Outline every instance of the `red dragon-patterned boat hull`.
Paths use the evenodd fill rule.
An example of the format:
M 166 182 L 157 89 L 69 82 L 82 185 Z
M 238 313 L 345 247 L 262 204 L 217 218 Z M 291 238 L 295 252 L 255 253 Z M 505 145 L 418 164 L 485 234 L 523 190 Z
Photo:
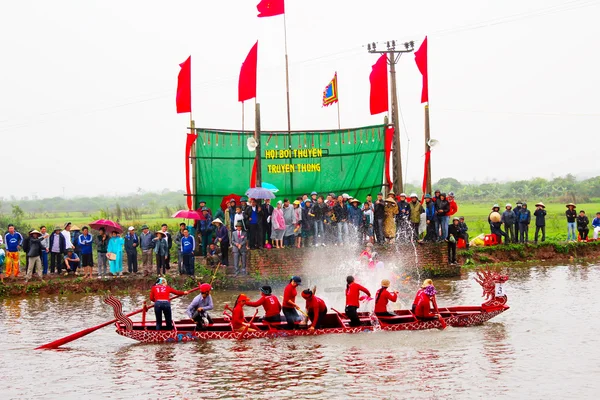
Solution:
M 480 306 L 463 306 L 443 308 L 438 309 L 442 319 L 420 320 L 409 310 L 398 310 L 391 316 L 377 317 L 368 313 L 359 313 L 361 326 L 351 326 L 346 316 L 338 312 L 327 314 L 322 322 L 322 329 L 308 330 L 306 326 L 299 325 L 294 329 L 288 329 L 285 320 L 275 323 L 256 322 L 252 324 L 253 328 L 242 332 L 234 331 L 228 318 L 213 318 L 213 323 L 198 331 L 194 322 L 188 319 L 173 322 L 174 330 L 156 330 L 155 322 L 146 322 L 144 314 L 141 322 L 134 323 L 122 313 L 122 307 L 119 300 L 111 296 L 106 298 L 105 302 L 113 307 L 116 320 L 116 331 L 119 335 L 145 343 L 183 342 L 216 339 L 242 339 L 321 335 L 328 334 L 355 333 L 380 330 L 385 331 L 400 331 L 434 329 L 442 329 L 446 326 L 459 327 L 467 327 L 481 324 L 509 309 L 502 284 L 509 278 L 492 270 L 478 270 L 475 280 L 483 287 L 483 294 L 487 301 Z M 254 319 L 246 318 L 248 323 Z

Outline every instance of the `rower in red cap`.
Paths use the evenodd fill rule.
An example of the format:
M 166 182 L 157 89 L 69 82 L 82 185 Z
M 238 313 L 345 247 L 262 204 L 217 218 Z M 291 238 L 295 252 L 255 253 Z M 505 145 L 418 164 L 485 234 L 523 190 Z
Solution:
M 301 296 L 306 300 L 306 308 L 308 316 L 311 321 L 311 326 L 309 327 L 309 331 L 313 331 L 316 329 L 320 329 L 327 313 L 327 307 L 324 301 L 320 298 L 316 297 L 310 289 L 307 289 L 302 292 Z
M 272 295 L 272 290 L 271 286 L 265 285 L 260 288 L 261 296 L 257 301 L 251 302 L 249 301 L 245 303 L 246 306 L 255 307 L 261 306 L 265 309 L 265 314 L 262 319 L 268 322 L 280 322 L 281 320 L 280 311 L 281 313 L 281 305 L 278 299 L 275 295 Z
M 298 307 L 295 301 L 297 294 L 297 288 L 302 282 L 301 278 L 297 276 L 292 276 L 289 283 L 284 290 L 283 302 L 282 306 L 282 310 L 287 322 L 289 329 L 295 329 L 295 324 L 301 321 L 302 319 L 297 312 Z
M 236 300 L 234 307 L 232 311 L 232 318 L 231 323 L 234 331 L 244 331 L 249 325 L 245 320 L 244 312 L 242 307 L 251 299 L 244 294 L 240 294 Z M 247 328 L 247 332 L 252 332 L 256 330 L 251 328 Z

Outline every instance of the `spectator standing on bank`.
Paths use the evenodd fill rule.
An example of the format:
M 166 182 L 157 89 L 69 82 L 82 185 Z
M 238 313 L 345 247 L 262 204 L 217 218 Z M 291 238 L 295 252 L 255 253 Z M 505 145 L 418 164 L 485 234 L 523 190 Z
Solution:
M 385 237 L 383 233 L 383 227 L 385 215 L 385 202 L 383 199 L 383 193 L 379 192 L 377 195 L 377 199 L 374 204 L 374 219 L 373 223 L 374 231 L 377 243 L 382 244 L 385 242 Z
M 580 238 L 580 240 L 585 241 L 587 241 L 588 237 L 589 230 L 588 226 L 589 224 L 589 220 L 587 216 L 586 217 L 585 212 L 584 210 L 580 210 L 579 216 L 577 218 L 577 227 L 579 232 Z
M 242 225 L 239 221 L 236 226 L 236 231 L 232 233 L 232 252 L 234 259 L 233 263 L 235 270 L 235 276 L 239 275 L 240 273 L 244 275 L 248 272 L 246 271 L 247 241 L 247 233 L 242 231 Z
M 515 243 L 518 239 L 516 235 L 517 230 L 516 227 L 517 218 L 515 213 L 512 209 L 512 206 L 509 202 L 505 207 L 505 211 L 503 212 L 501 217 L 501 221 L 504 225 L 505 229 L 507 235 L 506 240 L 507 243 Z
M 410 207 L 406 197 L 406 193 L 400 193 L 400 199 L 397 203 L 399 212 L 396 219 L 397 221 L 397 232 L 399 233 L 399 237 L 402 242 L 407 242 L 409 239 L 410 224 L 409 220 L 410 212 Z
M 447 198 L 449 205 L 449 211 L 447 215 L 450 217 L 454 216 L 457 212 L 458 210 L 458 206 L 455 200 L 455 196 L 454 192 L 450 191 L 448 194 Z
M 373 221 L 374 217 L 373 204 L 367 201 L 363 204 L 362 215 L 362 240 L 370 243 L 374 243 Z
M 502 223 L 502 218 L 499 212 L 500 208 L 498 204 L 494 204 L 490 213 L 488 217 L 488 222 L 490 226 L 491 234 L 495 235 L 498 243 L 502 243 L 501 242 L 503 236 L 505 240 L 505 244 L 507 244 L 507 234 L 501 229 Z M 492 213 L 498 219 L 492 219 Z
M 226 268 L 229 264 L 228 256 L 230 244 L 230 236 L 227 229 L 221 220 L 217 218 L 212 223 L 216 226 L 215 230 L 216 234 L 215 243 L 220 247 L 222 260 L 222 265 Z
M 271 217 L 271 223 L 272 229 L 271 238 L 273 242 L 273 246 L 276 248 L 284 248 L 283 241 L 286 226 L 285 221 L 283 213 L 283 202 L 278 200 L 276 207 L 273 211 Z
M 261 206 L 257 204 L 256 199 L 251 199 L 251 205 L 247 207 L 244 213 L 245 215 L 245 220 L 248 221 L 248 248 L 253 249 L 261 248 L 264 243 L 264 239 L 262 240 L 260 239 L 260 235 L 262 220 L 263 215 Z
M 519 212 L 518 225 L 519 223 L 519 243 L 528 243 L 528 233 L 529 225 L 531 221 L 531 212 L 527 208 L 527 203 L 523 202 L 521 206 L 521 210 Z
M 153 240 L 154 236 L 147 225 L 142 225 L 142 232 L 140 235 L 140 245 L 142 252 L 142 267 L 144 272 L 144 276 L 148 276 L 152 273 L 153 265 L 153 253 L 154 245 Z
M 183 236 L 183 232 L 186 228 L 186 224 L 184 223 L 180 223 L 179 226 L 179 230 L 175 236 L 174 242 L 175 242 L 177 248 L 178 266 L 178 271 L 180 275 L 186 274 L 185 273 L 185 269 L 183 265 L 183 258 L 181 250 L 181 240 Z M 200 226 L 199 224 L 203 221 L 197 221 L 198 226 Z
M 53 232 L 50 236 L 49 240 L 50 258 L 50 273 L 53 274 L 56 272 L 60 275 L 62 271 L 63 261 L 63 257 L 66 251 L 66 241 L 64 235 L 61 234 L 61 229 L 59 226 L 55 226 Z
M 165 275 L 166 275 L 168 256 L 168 244 L 165 233 L 161 229 L 161 231 L 156 232 L 156 238 L 153 239 L 155 245 L 154 252 L 156 256 L 157 274 L 159 277 Z M 111 273 L 112 271 L 112 265 L 111 267 Z
M 260 239 L 261 246 L 267 243 L 272 245 L 272 241 L 271 237 L 272 231 L 272 216 L 274 208 L 271 204 L 271 200 L 266 198 L 262 207 L 263 214 L 262 219 L 262 232 L 265 234 Z
M 516 235 L 514 240 L 513 243 L 517 243 L 519 242 L 520 230 L 519 224 L 521 211 L 522 211 L 522 207 L 523 203 L 519 200 L 516 204 L 516 206 L 513 211 L 514 211 L 515 215 L 515 231 Z
M 285 223 L 286 228 L 284 233 L 283 244 L 285 246 L 294 246 L 295 239 L 294 232 L 295 226 L 294 213 L 294 209 L 290 204 L 289 199 L 285 198 L 283 202 L 283 207 L 282 207 Z
M 199 228 L 202 242 L 201 247 L 201 255 L 205 257 L 207 254 L 207 247 L 212 241 L 213 229 L 214 225 L 212 223 L 212 219 L 206 207 L 202 208 L 202 213 L 205 219 L 199 221 Z
M 181 239 L 181 250 L 185 274 L 190 276 L 194 276 L 194 251 L 196 247 L 195 238 L 189 234 L 188 229 L 184 229 L 183 233 L 183 237 Z
M 161 230 L 163 233 L 163 239 L 166 240 L 168 249 L 167 254 L 167 256 L 166 269 L 170 269 L 170 261 L 171 259 L 170 252 L 172 248 L 173 243 L 173 239 L 172 235 L 168 230 L 168 225 L 166 224 L 162 224 L 161 226 Z
M 229 207 L 226 209 L 225 214 L 225 218 L 222 220 L 228 229 L 230 235 L 235 229 L 236 204 L 235 199 L 231 198 L 229 202 Z
M 105 228 L 101 227 L 99 230 L 99 233 L 96 237 L 96 244 L 98 263 L 98 279 L 104 279 L 109 271 L 107 271 L 108 263 L 107 255 L 108 249 L 108 244 L 110 239 L 106 233 Z
M 292 245 L 295 243 L 296 248 L 301 248 L 302 242 L 302 238 L 303 208 L 304 204 L 302 200 L 297 199 L 293 203 L 292 210 L 293 208 L 293 219 L 294 223 L 293 232 L 295 241 Z M 307 195 L 304 196 L 308 199 Z M 287 219 L 286 222 L 287 225 Z
M 28 244 L 26 251 L 27 261 L 27 265 L 26 282 L 32 278 L 33 271 L 36 270 L 39 278 L 42 279 L 42 265 L 41 261 L 42 243 L 41 232 L 34 230 L 29 233 Z
M 322 194 L 317 197 L 316 203 L 312 205 L 311 213 L 314 219 L 314 246 L 325 245 L 324 220 L 325 214 L 327 207 L 325 203 Z
M 424 208 L 418 200 L 418 197 L 416 193 L 411 193 L 411 197 L 409 205 L 409 219 L 411 224 L 412 236 L 413 240 L 416 241 L 419 239 L 419 227 L 421 219 L 421 214 L 425 212 Z
M 83 268 L 84 274 L 83 278 L 87 278 L 92 279 L 93 255 L 92 247 L 93 239 L 92 235 L 89 232 L 89 228 L 86 226 L 84 226 L 81 233 L 78 237 L 77 241 L 81 250 L 81 265 Z
M 595 217 L 592 222 L 593 232 L 593 238 L 594 240 L 598 240 L 598 236 L 600 232 L 600 212 L 597 212 Z
M 352 237 L 357 239 L 360 244 L 361 238 L 362 240 L 361 228 L 363 220 L 363 214 L 361 208 L 359 207 L 360 203 L 359 199 L 351 198 L 349 201 L 350 206 L 348 209 L 348 219 L 349 223 L 352 228 Z
M 13 224 L 9 224 L 7 228 L 9 230 L 5 235 L 4 241 L 6 248 L 5 260 L 6 268 L 6 276 L 9 278 L 16 278 L 19 274 L 19 252 L 22 248 L 23 242 L 23 237 L 15 228 Z
M 465 242 L 466 248 L 467 249 L 469 249 L 470 245 L 469 240 L 468 227 L 463 216 L 462 216 L 460 217 L 459 218 L 459 223 L 458 228 L 459 226 L 460 237 L 462 237 Z
M 139 245 L 139 239 L 135 232 L 134 226 L 130 226 L 124 240 L 125 247 L 125 251 L 127 255 L 127 264 L 129 273 L 137 274 L 137 249 Z
M 64 228 L 61 232 L 65 239 L 65 243 L 66 249 L 75 247 L 73 245 L 73 243 L 71 237 L 71 229 L 72 225 L 71 222 L 67 222 L 64 227 Z
M 337 202 L 333 209 L 333 213 L 337 224 L 338 232 L 338 238 L 337 245 L 343 246 L 344 242 L 347 240 L 349 232 L 348 225 L 348 210 L 344 201 L 343 195 L 338 197 Z
M 460 237 L 459 218 L 457 217 L 453 217 L 453 223 L 449 226 L 448 231 L 447 244 L 448 242 L 448 263 L 453 265 L 457 263 L 456 254 L 457 242 Z
M 567 220 L 567 226 L 568 230 L 567 241 L 577 241 L 576 224 L 577 215 L 576 208 L 576 204 L 570 203 L 566 205 L 567 209 L 565 213 Z
M 115 231 L 113 231 L 109 240 L 107 250 L 107 258 L 109 258 L 109 270 L 111 274 L 115 277 L 123 275 L 123 263 L 122 265 L 123 249 L 124 239 Z M 110 258 L 108 253 L 111 253 Z
M 395 193 L 392 191 L 390 191 L 387 196 L 385 203 L 385 215 L 384 219 L 383 228 L 384 234 L 387 240 L 393 242 L 396 236 L 396 225 L 395 220 L 398 213 L 398 206 L 395 197 Z
M 435 205 L 430 194 L 428 192 L 425 196 L 425 206 L 424 206 L 426 217 L 426 234 L 424 238 L 424 242 L 433 242 L 437 241 L 436 224 L 437 217 L 436 216 Z
M 48 264 L 49 244 L 49 236 L 50 236 L 47 232 L 46 226 L 41 226 L 40 229 L 42 241 L 41 242 L 42 248 L 42 252 L 41 259 L 43 271 L 42 273 L 44 276 L 48 274 L 48 270 L 49 262 Z
M 542 202 L 536 203 L 536 211 L 533 213 L 536 218 L 536 228 L 534 242 L 536 245 L 538 242 L 538 234 L 541 229 L 542 234 L 541 238 L 541 242 L 545 242 L 545 219 L 546 213 L 545 206 Z
M 448 231 L 449 221 L 448 213 L 450 210 L 449 202 L 447 201 L 445 193 L 441 193 L 435 202 L 436 214 L 436 233 L 438 236 L 438 240 L 441 241 L 446 239 L 448 235 Z

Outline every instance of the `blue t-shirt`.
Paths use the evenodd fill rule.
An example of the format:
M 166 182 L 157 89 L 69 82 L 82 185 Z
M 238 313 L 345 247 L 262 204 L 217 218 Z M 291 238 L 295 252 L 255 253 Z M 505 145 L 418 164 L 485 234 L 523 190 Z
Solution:
M 193 254 L 195 246 L 195 241 L 194 239 L 191 235 L 187 237 L 182 237 L 181 242 L 181 253 L 184 254 Z

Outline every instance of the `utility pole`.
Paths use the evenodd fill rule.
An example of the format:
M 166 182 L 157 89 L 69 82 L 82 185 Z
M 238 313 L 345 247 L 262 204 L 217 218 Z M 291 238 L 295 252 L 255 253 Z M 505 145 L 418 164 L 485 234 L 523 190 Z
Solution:
M 262 178 L 261 155 L 261 137 L 260 139 L 261 134 L 260 113 L 260 104 L 256 102 L 255 107 L 255 129 L 254 138 L 257 144 L 255 151 L 256 152 L 255 156 L 256 168 L 256 186 L 261 188 L 262 184 Z
M 425 107 L 425 150 L 426 154 L 431 151 L 430 142 L 430 135 L 429 112 L 429 103 Z M 427 193 L 432 193 L 432 189 L 431 184 L 432 180 L 431 173 L 431 160 L 427 164 L 427 174 L 426 187 Z
M 395 67 L 403 53 L 409 53 L 414 51 L 414 41 L 404 43 L 404 49 L 395 49 L 396 44 L 395 40 L 386 42 L 387 50 L 377 50 L 375 42 L 367 45 L 367 48 L 370 53 L 381 54 L 387 54 L 388 62 L 390 66 L 391 88 L 392 94 L 391 98 L 392 104 L 392 124 L 394 128 L 393 155 L 394 174 L 393 183 L 393 188 L 396 193 L 403 192 L 403 186 L 400 136 L 399 125 L 399 118 L 397 94 L 396 71 Z

